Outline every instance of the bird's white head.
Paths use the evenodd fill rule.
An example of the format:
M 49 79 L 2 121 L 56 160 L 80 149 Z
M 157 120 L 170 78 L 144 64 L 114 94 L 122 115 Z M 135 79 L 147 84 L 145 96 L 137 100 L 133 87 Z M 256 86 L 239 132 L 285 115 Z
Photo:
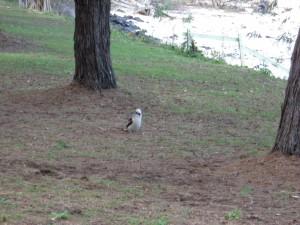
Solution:
M 137 108 L 139 109 L 136 109 L 135 114 L 139 116 L 142 116 L 142 112 L 141 109 Z

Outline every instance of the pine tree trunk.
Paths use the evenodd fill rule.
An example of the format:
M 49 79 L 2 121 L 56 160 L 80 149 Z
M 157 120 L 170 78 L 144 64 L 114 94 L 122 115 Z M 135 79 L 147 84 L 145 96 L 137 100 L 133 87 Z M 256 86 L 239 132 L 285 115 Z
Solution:
M 296 155 L 300 155 L 300 29 L 298 35 L 295 45 L 292 57 L 292 62 L 288 81 L 285 93 L 285 98 L 284 102 L 282 106 L 281 118 L 274 147 L 272 151 L 279 151 L 286 154 Z
M 112 66 L 110 54 L 110 27 L 109 23 L 110 13 L 110 0 L 75 0 L 75 12 L 76 16 L 75 21 L 74 46 L 75 56 L 75 74 L 73 80 L 90 89 L 97 90 L 112 88 L 116 87 L 116 81 Z

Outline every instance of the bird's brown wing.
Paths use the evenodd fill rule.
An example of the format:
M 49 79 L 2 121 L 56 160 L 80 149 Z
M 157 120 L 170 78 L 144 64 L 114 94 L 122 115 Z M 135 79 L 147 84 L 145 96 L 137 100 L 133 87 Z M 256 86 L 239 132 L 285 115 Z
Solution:
M 128 121 L 128 124 L 126 125 L 127 129 L 133 122 L 133 119 L 131 117 Z

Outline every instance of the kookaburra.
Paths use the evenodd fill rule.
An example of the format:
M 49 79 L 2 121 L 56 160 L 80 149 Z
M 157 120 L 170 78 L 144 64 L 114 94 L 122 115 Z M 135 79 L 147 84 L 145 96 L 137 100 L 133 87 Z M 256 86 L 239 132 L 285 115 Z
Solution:
M 132 116 L 133 117 L 129 118 L 129 121 L 126 127 L 129 132 L 133 132 L 137 131 L 141 128 L 142 124 L 142 113 L 141 109 L 138 108 Z

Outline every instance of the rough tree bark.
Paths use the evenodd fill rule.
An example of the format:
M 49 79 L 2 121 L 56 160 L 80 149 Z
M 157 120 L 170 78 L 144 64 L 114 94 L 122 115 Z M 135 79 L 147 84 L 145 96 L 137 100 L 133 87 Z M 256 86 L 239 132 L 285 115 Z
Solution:
M 298 34 L 298 36 L 294 48 L 292 56 L 292 62 L 288 81 L 285 93 L 285 97 L 284 102 L 282 106 L 281 118 L 274 146 L 272 152 L 279 151 L 286 154 L 295 155 L 300 155 L 300 28 Z
M 113 72 L 110 54 L 110 26 L 109 22 L 110 14 L 110 8 L 111 4 L 110 0 L 75 0 L 75 15 L 76 13 L 75 22 L 74 44 L 75 58 L 75 70 L 74 81 L 90 89 L 97 90 L 112 88 L 117 86 L 114 72 Z

